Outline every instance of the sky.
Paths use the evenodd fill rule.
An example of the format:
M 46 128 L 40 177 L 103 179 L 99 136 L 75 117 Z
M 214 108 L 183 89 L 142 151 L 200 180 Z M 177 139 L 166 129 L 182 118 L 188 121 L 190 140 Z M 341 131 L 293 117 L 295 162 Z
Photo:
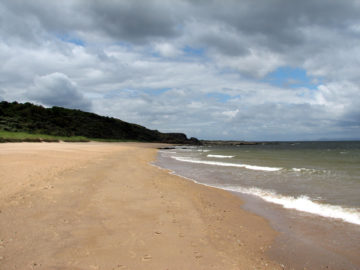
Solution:
M 190 137 L 204 139 L 245 140 L 281 140 L 360 139 L 360 0 L 206 0 L 168 0 L 121 0 L 117 1 L 73 0 L 54 1 L 42 0 L 1 0 L 0 8 L 0 100 L 36 103 L 46 107 L 57 106 L 79 109 L 117 118 L 164 132 L 184 132 Z

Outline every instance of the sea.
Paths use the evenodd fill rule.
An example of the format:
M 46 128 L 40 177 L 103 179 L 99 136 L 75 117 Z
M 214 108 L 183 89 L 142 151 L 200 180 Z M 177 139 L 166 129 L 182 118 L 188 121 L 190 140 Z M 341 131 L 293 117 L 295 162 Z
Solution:
M 322 269 L 360 269 L 360 141 L 320 141 L 308 142 L 266 142 L 255 145 L 193 146 L 180 146 L 167 150 L 160 150 L 155 165 L 168 169 L 174 174 L 181 176 L 197 183 L 229 191 L 239 196 L 245 201 L 244 208 L 265 217 L 276 230 L 280 232 L 276 246 L 270 251 L 270 255 L 295 269 Z M 298 254 L 302 254 L 303 259 L 299 260 Z

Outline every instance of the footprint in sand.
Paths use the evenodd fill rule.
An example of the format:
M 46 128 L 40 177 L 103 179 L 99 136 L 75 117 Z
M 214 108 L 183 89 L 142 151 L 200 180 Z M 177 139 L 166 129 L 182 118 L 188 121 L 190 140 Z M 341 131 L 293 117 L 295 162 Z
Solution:
M 195 251 L 194 254 L 196 259 L 199 259 L 203 257 L 199 252 Z
M 152 256 L 147 254 L 142 257 L 142 261 L 150 261 L 152 258 Z
M 127 269 L 127 266 L 123 265 L 119 265 L 121 264 L 117 265 L 117 269 L 123 269 L 123 270 Z M 114 267 L 113 270 L 115 269 Z

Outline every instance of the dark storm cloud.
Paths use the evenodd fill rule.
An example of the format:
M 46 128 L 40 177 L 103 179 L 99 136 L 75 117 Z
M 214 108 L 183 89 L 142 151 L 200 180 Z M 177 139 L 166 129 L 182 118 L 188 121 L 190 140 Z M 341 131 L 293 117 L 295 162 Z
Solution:
M 180 18 L 174 5 L 163 1 L 143 1 L 139 0 L 129 1 L 100 1 L 90 0 L 68 1 L 52 1 L 38 0 L 30 1 L 13 0 L 0 3 L 0 13 L 1 31 L 9 35 L 30 41 L 34 41 L 41 37 L 45 30 L 55 35 L 80 35 L 81 32 L 84 38 L 88 38 L 96 36 L 121 42 L 138 43 L 142 43 L 151 38 L 161 37 L 166 38 L 175 36 L 179 34 Z
M 359 128 L 360 126 L 360 108 L 358 107 L 352 107 L 350 111 L 347 112 L 343 118 L 345 120 L 341 120 L 339 124 L 340 126 L 345 127 Z
M 209 3 L 206 1 L 193 1 L 191 2 L 199 13 L 199 20 L 205 19 L 211 21 L 219 22 L 230 26 L 240 33 L 256 37 L 260 45 L 276 50 L 289 47 L 302 45 L 304 41 L 301 30 L 302 28 L 314 26 L 329 28 L 334 30 L 341 31 L 349 25 L 358 21 L 360 7 L 358 1 L 348 1 L 326 0 L 313 1 L 313 0 L 296 1 L 278 0 L 274 1 L 260 0 L 256 1 L 246 0 L 240 1 L 212 1 Z M 226 45 L 224 49 L 226 52 Z
M 93 19 L 93 26 L 106 35 L 121 41 L 135 42 L 136 43 L 145 41 L 149 38 L 153 38 L 160 37 L 165 38 L 172 37 L 179 34 L 179 17 L 174 6 L 170 2 L 162 1 L 144 1 L 136 0 L 134 1 L 89 1 L 85 9 Z
M 81 29 L 86 29 L 89 25 L 90 21 L 83 16 L 78 2 L 66 1 L 56 1 L 36 0 L 32 1 L 12 0 L 9 0 L 0 2 L 0 32 L 6 39 L 2 41 L 9 43 L 19 43 L 26 42 L 28 46 L 39 46 L 46 39 L 50 39 L 62 34 L 74 32 Z
M 143 43 L 152 38 L 172 38 L 186 35 L 183 25 L 202 23 L 204 28 L 202 32 L 192 37 L 193 41 L 197 39 L 206 46 L 221 50 L 226 54 L 239 55 L 246 53 L 248 44 L 237 40 L 229 40 L 228 32 L 254 39 L 255 46 L 261 46 L 276 51 L 282 50 L 301 45 L 306 41 L 302 29 L 314 26 L 328 28 L 351 35 L 353 33 L 343 30 L 357 20 L 360 9 L 358 1 L 313 0 L 295 1 L 280 0 L 272 1 L 264 0 L 252 1 L 248 0 L 236 1 L 227 0 L 223 1 L 143 1 L 139 0 L 127 1 L 103 1 L 89 0 L 67 1 L 54 1 L 36 0 L 32 1 L 10 0 L 1 3 L 1 27 L 3 31 L 11 35 L 18 35 L 30 40 L 41 34 L 42 29 L 59 34 L 82 34 L 84 38 L 98 35 L 122 42 L 137 43 Z M 205 29 L 214 25 L 224 26 L 221 32 L 209 34 Z M 11 20 L 11 24 L 5 22 Z
M 249 53 L 247 46 L 243 43 L 241 39 L 236 38 L 237 34 L 230 31 L 230 33 L 226 33 L 222 32 L 218 33 L 207 33 L 198 39 L 200 43 L 205 45 L 207 48 L 211 48 L 230 56 L 240 56 L 245 55 Z

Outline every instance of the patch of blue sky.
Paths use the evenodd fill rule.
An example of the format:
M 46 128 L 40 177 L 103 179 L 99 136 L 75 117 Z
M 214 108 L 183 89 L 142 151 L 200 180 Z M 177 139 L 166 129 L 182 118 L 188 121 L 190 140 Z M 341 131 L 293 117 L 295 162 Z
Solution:
M 112 90 L 107 92 L 102 96 L 107 99 L 111 99 L 121 97 L 136 97 L 140 95 L 140 93 L 138 90 L 130 89 L 123 89 L 119 90 Z
M 190 56 L 197 56 L 199 57 L 204 56 L 205 52 L 205 48 L 197 48 L 189 46 L 184 46 L 186 47 L 182 47 L 184 48 L 182 49 L 185 54 L 185 55 Z
M 276 69 L 276 70 L 268 74 L 264 80 L 264 81 L 273 85 L 282 87 L 299 88 L 304 87 L 310 89 L 316 89 L 319 85 L 320 80 L 316 80 L 308 75 L 306 70 L 301 68 L 296 68 L 285 66 Z
M 58 38 L 64 42 L 70 43 L 74 44 L 78 46 L 83 46 L 83 47 L 85 46 L 85 42 L 79 38 L 75 37 L 76 36 L 66 35 L 59 35 L 61 34 L 57 35 L 57 39 Z
M 156 58 L 163 58 L 163 57 L 159 52 L 155 51 L 151 51 L 150 56 Z

